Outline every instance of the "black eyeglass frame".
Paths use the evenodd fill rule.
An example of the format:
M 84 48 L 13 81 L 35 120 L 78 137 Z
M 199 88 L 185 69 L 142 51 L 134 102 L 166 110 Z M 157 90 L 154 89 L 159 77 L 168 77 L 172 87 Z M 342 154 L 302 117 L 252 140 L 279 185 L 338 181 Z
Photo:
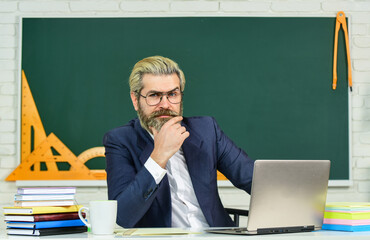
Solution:
M 178 88 L 167 92 L 148 92 L 146 96 L 142 95 L 139 91 L 136 91 L 136 94 L 144 98 L 145 98 L 146 103 L 150 106 L 155 106 L 161 103 L 161 102 L 163 98 L 163 96 L 166 96 L 167 100 L 172 104 L 177 104 L 181 103 L 182 99 L 184 95 L 184 92 L 178 89 Z M 156 104 L 148 104 L 147 100 L 148 94 L 154 94 L 152 93 L 159 94 L 159 93 L 161 94 L 160 101 Z M 177 90 L 178 90 L 179 90 L 181 98 L 179 102 L 175 103 L 171 102 L 172 101 L 168 98 L 168 94 Z

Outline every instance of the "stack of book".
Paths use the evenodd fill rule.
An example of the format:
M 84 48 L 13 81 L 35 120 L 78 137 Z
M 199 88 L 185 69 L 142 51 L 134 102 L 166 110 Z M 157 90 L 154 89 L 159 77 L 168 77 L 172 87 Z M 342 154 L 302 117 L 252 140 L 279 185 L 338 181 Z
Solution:
M 338 202 L 336 203 L 331 203 L 326 205 L 323 224 L 322 229 L 328 230 L 349 231 L 353 232 L 358 231 L 370 231 L 370 202 Z
M 15 196 L 15 206 L 23 207 L 36 206 L 69 206 L 74 205 L 74 201 L 75 197 L 76 189 L 75 187 L 55 187 L 53 188 L 49 187 L 47 188 L 18 188 L 17 194 Z
M 52 188 L 19 188 L 17 193 L 15 196 L 15 207 L 5 207 L 3 208 L 5 216 L 4 217 L 7 227 L 7 234 L 12 235 L 32 235 L 37 236 L 76 233 L 86 232 L 87 228 L 83 222 L 79 219 L 78 211 L 82 206 L 73 204 L 75 203 L 74 198 L 76 189 L 72 187 L 66 187 L 64 188 L 58 187 Z

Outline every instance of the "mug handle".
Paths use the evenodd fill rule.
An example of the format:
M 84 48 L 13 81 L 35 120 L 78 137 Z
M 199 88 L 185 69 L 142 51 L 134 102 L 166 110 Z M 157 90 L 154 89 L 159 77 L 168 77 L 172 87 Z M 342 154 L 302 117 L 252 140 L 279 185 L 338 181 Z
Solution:
M 78 215 L 81 221 L 89 228 L 91 228 L 91 223 L 90 225 L 82 215 L 82 211 L 84 210 L 89 213 L 89 208 L 85 207 L 81 207 L 78 212 Z

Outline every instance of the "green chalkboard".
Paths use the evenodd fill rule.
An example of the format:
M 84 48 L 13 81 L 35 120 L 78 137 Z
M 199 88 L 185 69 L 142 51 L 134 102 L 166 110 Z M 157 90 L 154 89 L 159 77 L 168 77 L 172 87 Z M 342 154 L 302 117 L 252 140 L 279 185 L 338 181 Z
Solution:
M 338 90 L 331 91 L 335 18 L 316 18 L 213 17 L 165 17 L 160 18 L 22 18 L 22 64 L 47 134 L 53 132 L 77 155 L 89 148 L 102 145 L 102 138 L 105 132 L 115 127 L 123 125 L 136 116 L 129 96 L 128 77 L 133 66 L 137 61 L 147 56 L 160 55 L 174 59 L 184 71 L 187 81 L 184 98 L 184 116 L 213 115 L 225 133 L 254 159 L 328 159 L 332 161 L 330 179 L 335 180 L 349 180 L 349 124 L 347 68 L 343 33 L 339 34 L 338 65 Z M 105 160 L 100 158 L 85 163 L 91 168 L 105 168 Z

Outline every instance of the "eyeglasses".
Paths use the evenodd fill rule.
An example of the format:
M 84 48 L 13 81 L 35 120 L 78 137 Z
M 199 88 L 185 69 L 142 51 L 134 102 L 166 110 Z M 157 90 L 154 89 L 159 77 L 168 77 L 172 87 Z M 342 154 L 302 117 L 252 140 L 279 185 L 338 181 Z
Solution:
M 141 97 L 145 98 L 146 102 L 149 106 L 154 106 L 159 104 L 162 100 L 163 96 L 166 96 L 169 102 L 173 104 L 177 104 L 181 102 L 183 94 L 179 89 L 175 89 L 168 92 L 157 92 L 151 91 L 146 94 L 146 96 L 143 96 L 141 93 L 137 92 Z

